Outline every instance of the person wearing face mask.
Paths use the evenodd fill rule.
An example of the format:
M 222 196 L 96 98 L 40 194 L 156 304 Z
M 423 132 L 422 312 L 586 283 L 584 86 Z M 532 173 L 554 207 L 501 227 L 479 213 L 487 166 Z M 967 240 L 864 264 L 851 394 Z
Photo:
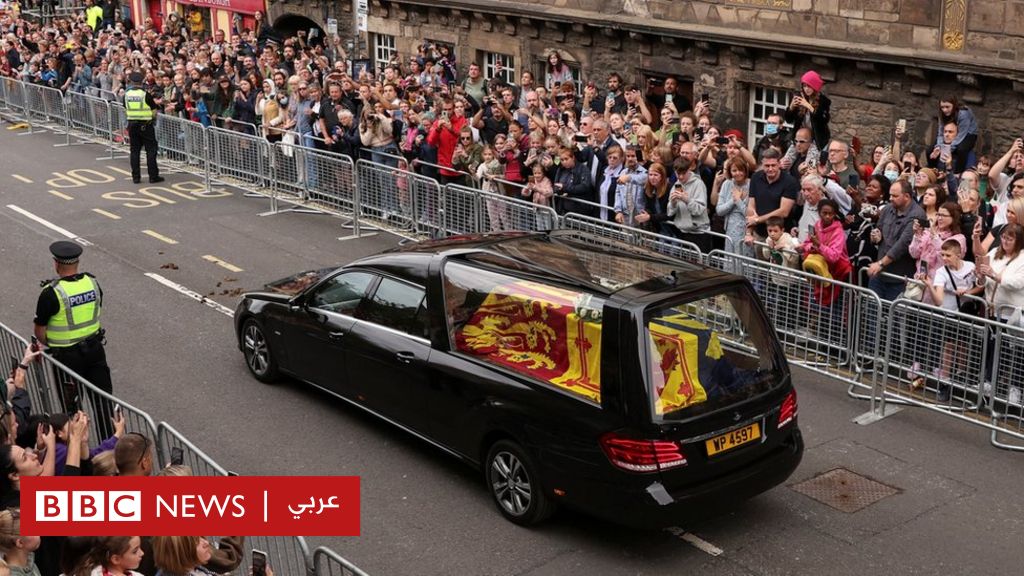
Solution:
M 763 152 L 773 146 L 781 151 L 787 150 L 790 145 L 792 138 L 789 129 L 784 126 L 782 115 L 778 113 L 773 113 L 767 117 L 764 127 L 764 134 L 758 141 L 753 152 L 759 165 Z

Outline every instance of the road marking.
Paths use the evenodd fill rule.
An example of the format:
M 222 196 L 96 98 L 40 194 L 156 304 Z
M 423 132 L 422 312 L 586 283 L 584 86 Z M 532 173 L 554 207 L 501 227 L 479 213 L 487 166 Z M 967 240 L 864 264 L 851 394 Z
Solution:
M 179 243 L 173 239 L 158 233 L 152 230 L 146 230 L 142 230 L 143 233 L 157 239 L 169 244 L 175 245 Z
M 102 209 L 94 208 L 93 211 L 97 213 L 105 216 L 109 218 L 117 220 L 122 218 L 120 216 Z
M 130 179 L 131 175 L 131 172 L 114 166 L 106 166 L 111 170 L 123 174 L 129 177 Z
M 677 527 L 669 527 L 664 530 L 670 533 L 698 549 L 712 556 L 716 557 L 723 554 L 723 550 L 694 534 L 687 532 L 681 528 Z
M 32 184 L 34 182 L 30 179 L 25 177 L 18 174 L 11 174 L 12 177 L 24 183 L 28 184 Z
M 243 269 L 233 265 L 212 255 L 204 255 L 203 259 L 216 264 L 230 271 L 235 272 L 240 272 L 244 271 Z
M 211 308 L 221 313 L 233 318 L 234 314 L 233 310 L 183 286 L 172 281 L 158 274 L 152 273 L 145 273 L 146 276 L 178 292 Z
M 49 193 L 60 198 L 67 200 L 74 200 L 74 197 L 55 190 L 48 190 Z
M 81 237 L 65 229 L 13 204 L 8 204 L 7 207 L 12 210 L 70 239 L 74 240 L 84 246 L 91 246 L 92 243 Z

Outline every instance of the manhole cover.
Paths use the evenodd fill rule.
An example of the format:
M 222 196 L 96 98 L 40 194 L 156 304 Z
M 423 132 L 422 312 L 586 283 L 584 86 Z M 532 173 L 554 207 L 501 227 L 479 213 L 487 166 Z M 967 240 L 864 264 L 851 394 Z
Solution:
M 856 512 L 886 497 L 899 493 L 899 489 L 881 483 L 843 468 L 837 468 L 805 481 L 791 486 L 793 490 L 843 512 L 850 513 Z

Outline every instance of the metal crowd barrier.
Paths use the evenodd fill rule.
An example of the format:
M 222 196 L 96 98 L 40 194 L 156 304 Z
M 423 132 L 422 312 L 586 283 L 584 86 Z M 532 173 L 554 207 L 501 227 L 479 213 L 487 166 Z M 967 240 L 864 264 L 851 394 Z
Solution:
M 211 160 L 207 163 L 209 179 L 246 188 L 269 191 L 272 178 L 266 168 L 269 164 L 270 156 L 270 144 L 265 138 L 211 126 L 205 129 L 210 150 Z
M 159 448 L 158 452 L 161 456 L 160 466 L 170 465 L 171 455 L 175 448 L 181 449 L 184 455 L 182 463 L 189 466 L 195 476 L 228 476 L 227 470 L 222 467 L 168 423 L 162 421 L 156 428 L 155 440 Z
M 319 547 L 314 551 L 312 569 L 314 574 L 321 576 L 368 576 L 368 574 L 332 550 L 323 547 Z
M 673 238 L 625 225 L 575 213 L 568 213 L 561 218 L 559 228 L 577 230 L 590 233 L 602 237 L 648 248 L 669 256 L 693 263 L 705 263 L 705 256 L 695 244 L 677 238 Z
M 181 117 L 164 114 L 158 114 L 156 122 L 155 131 L 159 149 L 160 158 L 169 165 L 181 171 L 205 176 L 207 169 L 207 153 L 208 149 L 206 138 L 207 133 L 200 124 Z

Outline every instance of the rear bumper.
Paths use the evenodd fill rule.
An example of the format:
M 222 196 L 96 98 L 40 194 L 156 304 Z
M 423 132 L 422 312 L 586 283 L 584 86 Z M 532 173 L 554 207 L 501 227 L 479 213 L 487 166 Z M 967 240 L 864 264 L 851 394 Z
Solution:
M 757 460 L 720 477 L 671 492 L 667 491 L 660 483 L 657 475 L 651 475 L 645 486 L 599 485 L 592 483 L 584 487 L 565 504 L 614 523 L 637 528 L 654 529 L 677 525 L 713 514 L 717 515 L 784 482 L 798 466 L 802 459 L 804 444 L 798 427 L 794 426 L 790 435 L 773 450 Z

